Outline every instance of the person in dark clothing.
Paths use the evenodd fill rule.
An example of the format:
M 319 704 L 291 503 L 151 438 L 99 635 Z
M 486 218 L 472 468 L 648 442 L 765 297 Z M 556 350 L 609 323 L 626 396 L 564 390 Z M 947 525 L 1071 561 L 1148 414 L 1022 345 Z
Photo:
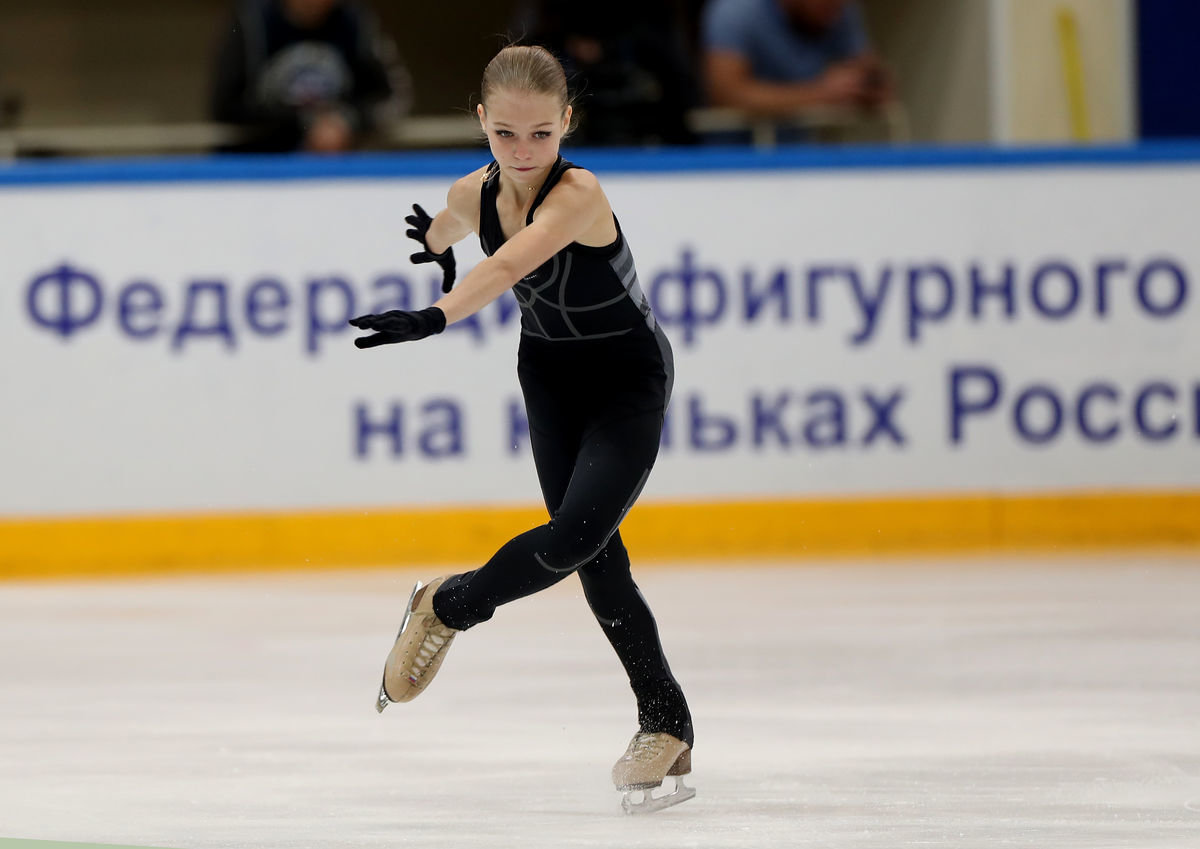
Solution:
M 562 60 L 579 114 L 575 140 L 585 145 L 691 144 L 696 140 L 686 121 L 687 111 L 700 103 L 701 95 L 692 47 L 687 38 L 686 10 L 682 0 L 607 0 L 603 4 L 586 0 L 526 0 L 511 27 L 522 38 L 546 47 Z
M 372 16 L 351 0 L 239 0 L 232 21 L 220 40 L 212 87 L 210 110 L 213 120 L 243 127 L 247 137 L 231 149 L 247 151 L 278 152 L 301 150 L 326 153 L 342 152 L 358 145 L 376 126 L 401 119 L 411 108 L 411 82 L 392 42 L 381 35 Z
M 349 323 L 372 334 L 354 340 L 360 349 L 425 338 L 471 315 L 511 288 L 522 310 L 518 374 L 525 401 L 535 463 L 550 521 L 509 540 L 483 567 L 416 586 L 400 633 L 387 660 L 377 708 L 416 697 L 432 680 L 456 634 L 489 620 L 498 606 L 535 593 L 577 572 L 590 607 L 627 672 L 637 702 L 639 728 L 612 774 L 627 810 L 656 810 L 692 797 L 681 777 L 690 771 L 694 732 L 686 699 L 665 658 L 653 615 L 634 581 L 618 528 L 643 488 L 657 455 L 674 373 L 671 348 L 639 284 L 630 248 L 595 175 L 562 159 L 558 147 L 572 120 L 565 77 L 557 60 L 544 47 L 512 46 L 501 51 L 485 70 L 478 114 L 495 161 L 453 183 L 444 210 L 432 218 L 415 205 L 408 234 L 423 245 L 414 262 L 436 262 L 442 267 L 444 296 L 427 309 L 360 316 Z M 475 232 L 487 257 L 456 286 L 452 245 Z M 649 792 L 675 775 L 674 793 L 655 799 Z

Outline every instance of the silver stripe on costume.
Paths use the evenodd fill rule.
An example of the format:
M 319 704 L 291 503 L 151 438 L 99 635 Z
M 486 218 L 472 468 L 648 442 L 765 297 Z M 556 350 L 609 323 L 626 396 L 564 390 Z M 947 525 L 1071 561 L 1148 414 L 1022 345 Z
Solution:
M 608 338 L 624 335 L 631 331 L 627 328 L 610 332 L 584 334 L 574 325 L 571 315 L 599 311 L 618 303 L 629 295 L 624 291 L 610 299 L 602 302 L 575 307 L 565 304 L 573 261 L 570 251 L 553 256 L 547 281 L 535 288 L 524 286 L 524 291 L 517 296 L 522 306 L 529 307 L 536 303 L 545 304 L 555 308 L 571 335 L 564 337 L 549 336 L 534 310 L 530 309 L 528 314 L 539 322 L 537 330 L 526 328 L 524 332 L 528 335 L 553 341 L 588 340 Z M 542 292 L 555 285 L 559 286 L 557 303 L 543 296 Z M 565 257 L 560 264 L 559 256 Z
M 637 276 L 632 254 L 627 241 L 622 236 L 622 247 L 618 254 L 610 260 L 610 264 L 620 280 L 628 296 L 643 315 L 650 330 L 655 330 L 657 325 L 648 300 L 640 286 Z
M 554 337 L 541 333 L 532 332 L 523 327 L 522 331 L 523 335 L 529 336 L 549 341 L 565 343 L 579 341 L 589 341 L 612 338 L 626 335 L 630 333 L 632 329 L 626 328 L 621 330 L 609 332 L 591 334 L 586 336 L 574 337 Z
M 569 306 L 566 302 L 572 270 L 573 255 L 569 250 L 554 255 L 549 262 L 545 281 L 534 287 L 526 278 L 516 284 L 512 290 L 527 321 L 522 323 L 522 334 L 551 341 L 561 341 L 610 338 L 631 332 L 630 328 L 607 332 L 586 334 L 581 332 L 573 320 L 572 315 L 600 311 L 614 306 L 627 297 L 644 317 L 648 328 L 653 331 L 657 326 L 648 299 L 640 286 L 631 249 L 621 234 L 621 244 L 618 252 L 607 261 L 621 286 L 619 293 L 605 301 L 579 306 Z M 540 304 L 556 311 L 570 335 L 566 336 L 551 336 L 536 308 Z M 556 302 L 542 293 L 558 285 Z
M 660 351 L 666 376 L 665 405 L 669 405 L 672 393 L 675 376 L 675 371 L 673 353 L 669 342 L 665 334 L 660 327 L 654 327 L 653 332 Z
M 558 300 L 557 307 L 561 314 L 564 324 L 575 338 L 584 338 L 584 334 L 579 331 L 572 322 L 565 302 L 572 261 L 572 256 L 569 252 L 565 255 L 560 284 L 558 290 Z
M 528 335 L 547 339 L 551 339 L 535 310 L 531 308 L 533 303 L 537 296 L 534 290 L 527 284 L 520 282 L 513 287 L 512 291 L 517 300 L 523 316 L 531 323 L 535 323 L 539 326 L 535 329 L 524 327 L 525 322 L 522 323 L 524 332 Z
M 613 268 L 619 278 L 623 279 L 634 266 L 632 253 L 627 244 L 622 238 L 622 246 L 620 251 L 610 260 L 610 264 Z

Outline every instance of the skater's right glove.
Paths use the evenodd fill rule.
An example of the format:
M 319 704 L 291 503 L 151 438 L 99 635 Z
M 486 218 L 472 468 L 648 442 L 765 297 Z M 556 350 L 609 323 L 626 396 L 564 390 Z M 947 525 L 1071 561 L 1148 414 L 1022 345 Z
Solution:
M 350 319 L 348 323 L 358 329 L 376 331 L 373 335 L 356 338 L 353 343 L 361 349 L 374 347 L 380 345 L 419 340 L 442 332 L 446 326 L 446 316 L 439 307 L 430 307 L 419 311 L 392 310 L 381 314 L 372 314 Z
M 407 236 L 421 243 L 424 250 L 410 255 L 410 261 L 415 264 L 435 262 L 440 266 L 443 272 L 442 293 L 450 293 L 456 276 L 456 263 L 452 247 L 448 247 L 443 253 L 435 254 L 430 250 L 426 238 L 433 220 L 420 205 L 414 203 L 412 215 L 406 216 L 405 220 L 412 228 L 406 231 Z

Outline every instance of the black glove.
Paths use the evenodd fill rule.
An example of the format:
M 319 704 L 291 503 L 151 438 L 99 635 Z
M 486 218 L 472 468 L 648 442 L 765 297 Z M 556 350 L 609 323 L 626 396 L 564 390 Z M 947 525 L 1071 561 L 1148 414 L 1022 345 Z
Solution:
M 406 216 L 405 220 L 413 228 L 406 231 L 406 235 L 422 244 L 424 250 L 411 255 L 410 260 L 413 264 L 436 262 L 443 270 L 443 276 L 442 293 L 449 293 L 455 280 L 456 272 L 456 263 L 452 247 L 448 247 L 442 254 L 435 254 L 430 250 L 426 240 L 428 232 L 433 220 L 418 203 L 413 205 L 414 214 Z
M 386 344 L 419 340 L 431 335 L 441 333 L 446 327 L 445 314 L 438 307 L 431 307 L 418 311 L 394 310 L 375 315 L 366 315 L 350 319 L 349 324 L 359 329 L 377 331 L 372 335 L 355 339 L 354 344 L 359 348 L 368 348 Z

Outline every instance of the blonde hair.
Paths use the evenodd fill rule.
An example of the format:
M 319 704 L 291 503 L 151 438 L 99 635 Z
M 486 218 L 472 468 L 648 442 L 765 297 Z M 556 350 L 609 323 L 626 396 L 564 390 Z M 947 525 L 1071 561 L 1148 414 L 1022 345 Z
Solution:
M 485 109 L 490 96 L 497 90 L 505 90 L 549 95 L 556 98 L 564 111 L 571 101 L 564 71 L 556 57 L 542 46 L 511 45 L 502 49 L 488 64 L 483 73 L 480 96 Z

